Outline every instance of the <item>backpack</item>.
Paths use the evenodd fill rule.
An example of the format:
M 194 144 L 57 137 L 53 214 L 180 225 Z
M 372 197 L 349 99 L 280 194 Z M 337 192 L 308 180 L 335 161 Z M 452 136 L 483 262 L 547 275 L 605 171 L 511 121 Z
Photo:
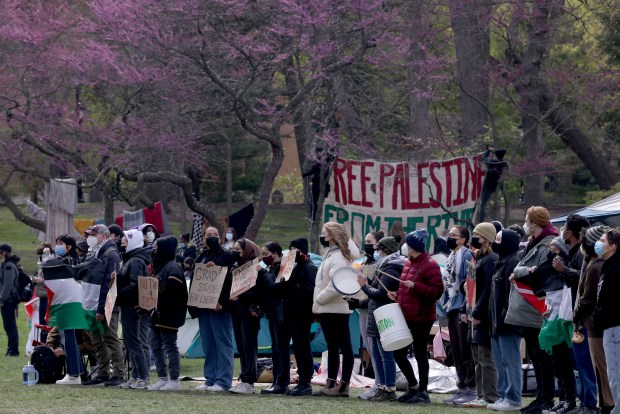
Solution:
M 52 349 L 46 346 L 38 346 L 33 349 L 31 356 L 31 363 L 35 368 L 39 374 L 39 383 L 46 384 L 53 384 L 58 380 L 64 378 L 65 356 L 57 357 Z
M 31 278 L 28 276 L 20 265 L 17 265 L 18 274 L 17 281 L 17 292 L 20 302 L 26 302 L 32 299 L 34 289 L 34 285 Z

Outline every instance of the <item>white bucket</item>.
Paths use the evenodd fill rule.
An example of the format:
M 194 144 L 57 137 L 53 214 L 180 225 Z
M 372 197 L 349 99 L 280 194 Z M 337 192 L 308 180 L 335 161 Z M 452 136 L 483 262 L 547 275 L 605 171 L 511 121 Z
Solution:
M 385 351 L 393 351 L 404 348 L 413 342 L 410 330 L 407 325 L 400 307 L 398 303 L 393 303 L 382 306 L 374 311 L 374 316 L 380 336 L 382 346 Z

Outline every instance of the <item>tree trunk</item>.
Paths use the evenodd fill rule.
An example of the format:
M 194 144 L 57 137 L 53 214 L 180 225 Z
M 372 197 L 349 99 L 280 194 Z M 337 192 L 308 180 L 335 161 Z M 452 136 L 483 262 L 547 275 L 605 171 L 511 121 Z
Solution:
M 47 231 L 45 222 L 30 217 L 26 214 L 22 212 L 20 208 L 15 204 L 8 193 L 0 185 L 0 198 L 11 212 L 12 212 L 16 220 L 20 221 L 28 226 L 33 228 L 44 233 Z
M 426 138 L 430 136 L 429 100 L 425 95 L 429 90 L 429 86 L 421 62 L 426 58 L 420 42 L 420 31 L 419 22 L 423 21 L 424 16 L 423 9 L 424 0 L 412 0 L 406 5 L 409 21 L 413 23 L 409 25 L 409 39 L 411 43 L 410 59 L 408 67 L 409 112 L 408 133 L 409 137 Z
M 104 197 L 104 221 L 106 225 L 114 224 L 115 222 L 114 205 L 114 201 L 105 191 L 103 195 Z
M 457 62 L 458 82 L 460 89 L 460 104 L 462 117 L 459 134 L 461 146 L 466 146 L 486 133 L 489 119 L 488 103 L 489 99 L 489 80 L 487 74 L 487 67 L 490 55 L 490 40 L 489 17 L 492 11 L 492 2 L 488 0 L 450 0 L 451 23 L 454 35 Z

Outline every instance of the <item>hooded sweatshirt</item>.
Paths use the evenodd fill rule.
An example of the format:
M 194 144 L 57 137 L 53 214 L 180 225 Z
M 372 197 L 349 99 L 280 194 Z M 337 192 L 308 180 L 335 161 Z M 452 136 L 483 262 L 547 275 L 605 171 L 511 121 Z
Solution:
M 17 281 L 19 273 L 18 265 L 20 258 L 14 255 L 7 258 L 1 265 L 0 280 L 0 305 L 12 301 L 19 301 L 17 291 Z
M 157 312 L 153 319 L 153 324 L 156 328 L 172 330 L 178 330 L 185 322 L 185 317 L 187 309 L 188 293 L 186 282 L 180 265 L 175 261 L 177 241 L 174 237 L 168 236 L 156 240 L 157 250 L 153 257 L 153 266 L 155 275 L 159 280 L 159 284 Z
M 138 276 L 149 276 L 148 265 L 151 260 L 151 250 L 149 246 L 136 248 L 123 254 L 123 266 L 117 276 L 117 284 L 118 294 L 116 303 L 120 306 L 127 306 L 132 307 L 138 305 Z

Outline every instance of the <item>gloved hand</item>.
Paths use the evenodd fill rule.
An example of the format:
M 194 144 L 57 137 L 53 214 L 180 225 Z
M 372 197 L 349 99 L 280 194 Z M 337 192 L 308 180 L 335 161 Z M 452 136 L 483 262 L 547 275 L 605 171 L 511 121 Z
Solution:
M 348 305 L 350 310 L 354 310 L 360 308 L 360 300 L 356 298 L 349 298 L 347 299 L 347 303 Z

